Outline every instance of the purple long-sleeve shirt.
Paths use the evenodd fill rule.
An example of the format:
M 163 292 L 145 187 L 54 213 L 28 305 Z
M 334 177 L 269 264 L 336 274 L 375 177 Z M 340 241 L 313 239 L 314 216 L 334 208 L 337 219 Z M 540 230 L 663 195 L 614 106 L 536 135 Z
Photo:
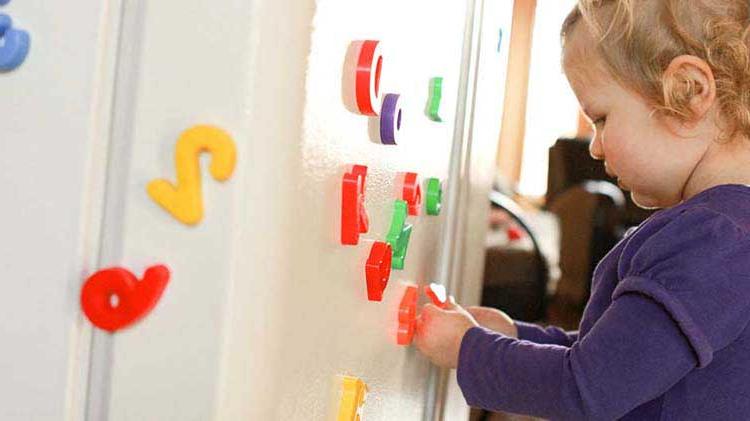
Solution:
M 479 327 L 471 328 L 462 339 L 458 369 L 458 382 L 468 403 L 472 406 L 532 415 L 557 420 L 733 420 L 750 418 L 750 218 L 750 186 L 732 184 L 713 187 L 674 207 L 656 212 L 613 248 L 598 265 L 593 275 L 592 292 L 577 333 L 518 322 L 519 340 Z

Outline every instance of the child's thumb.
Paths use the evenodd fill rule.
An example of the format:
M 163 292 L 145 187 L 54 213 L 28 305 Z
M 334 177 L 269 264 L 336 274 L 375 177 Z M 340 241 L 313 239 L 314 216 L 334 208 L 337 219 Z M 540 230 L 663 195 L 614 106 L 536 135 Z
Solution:
M 419 321 L 422 323 L 428 322 L 437 316 L 437 313 L 440 311 L 438 307 L 430 303 L 428 303 L 423 306 L 419 315 Z
M 431 303 L 426 303 L 422 308 L 421 313 L 421 317 L 428 318 L 429 318 L 435 315 L 435 313 L 439 310 L 438 307 Z
M 445 303 L 444 308 L 446 310 L 451 310 L 455 309 L 458 305 L 455 300 L 454 296 L 450 295 L 447 299 Z

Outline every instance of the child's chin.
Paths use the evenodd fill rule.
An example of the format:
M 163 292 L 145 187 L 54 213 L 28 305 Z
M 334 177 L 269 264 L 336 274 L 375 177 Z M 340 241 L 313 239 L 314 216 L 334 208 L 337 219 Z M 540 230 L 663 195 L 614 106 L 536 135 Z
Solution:
M 660 209 L 666 207 L 663 203 L 659 203 L 659 201 L 645 195 L 641 195 L 635 191 L 630 190 L 630 195 L 633 202 L 639 207 L 643 209 L 650 210 Z

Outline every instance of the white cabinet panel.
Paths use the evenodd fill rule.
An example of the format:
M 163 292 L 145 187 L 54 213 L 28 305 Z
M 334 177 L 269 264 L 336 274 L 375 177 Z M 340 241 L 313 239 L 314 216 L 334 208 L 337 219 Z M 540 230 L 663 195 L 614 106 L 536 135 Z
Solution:
M 13 71 L 0 73 L 0 195 L 3 199 L 0 209 L 0 257 L 3 291 L 0 298 L 0 420 L 56 420 L 82 418 L 84 409 L 90 328 L 80 312 L 77 300 L 82 278 L 97 266 L 98 234 L 106 153 L 113 52 L 107 49 L 117 28 L 117 11 L 101 1 L 55 2 L 36 0 L 15 0 L 0 8 L 0 12 L 13 18 L 13 26 L 28 31 L 31 39 L 31 48 L 25 61 Z

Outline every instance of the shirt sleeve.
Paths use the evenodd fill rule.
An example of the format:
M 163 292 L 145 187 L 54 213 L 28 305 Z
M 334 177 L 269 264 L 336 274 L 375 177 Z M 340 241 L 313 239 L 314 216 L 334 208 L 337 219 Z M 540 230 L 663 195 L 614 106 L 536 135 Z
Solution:
M 695 207 L 687 210 L 643 240 L 638 239 L 633 247 L 626 247 L 618 269 L 620 281 L 613 294 L 613 300 L 625 293 L 638 293 L 649 297 L 661 305 L 676 322 L 698 359 L 700 368 L 710 364 L 714 354 L 738 338 L 750 320 L 750 235 L 725 215 L 704 207 Z
M 471 406 L 563 420 L 599 420 L 619 418 L 638 406 L 661 395 L 696 366 L 697 361 L 681 331 L 663 307 L 649 298 L 633 292 L 620 296 L 606 311 L 588 334 L 569 347 L 537 343 L 516 339 L 479 327 L 471 328 L 464 336 L 459 353 L 458 382 L 467 401 Z
M 612 296 L 611 304 L 587 334 L 569 347 L 514 339 L 480 328 L 471 328 L 463 338 L 459 358 L 458 381 L 469 404 L 480 407 L 558 419 L 616 419 L 667 391 L 691 370 L 710 364 L 713 354 L 737 339 L 750 320 L 750 244 L 747 233 L 726 216 L 710 209 L 697 207 L 688 209 L 668 220 L 639 230 L 625 247 L 618 265 L 619 283 Z
M 518 338 L 524 340 L 540 344 L 550 344 L 566 346 L 571 346 L 578 338 L 578 331 L 567 331 L 555 326 L 542 327 L 536 324 L 514 320 L 518 333 Z

